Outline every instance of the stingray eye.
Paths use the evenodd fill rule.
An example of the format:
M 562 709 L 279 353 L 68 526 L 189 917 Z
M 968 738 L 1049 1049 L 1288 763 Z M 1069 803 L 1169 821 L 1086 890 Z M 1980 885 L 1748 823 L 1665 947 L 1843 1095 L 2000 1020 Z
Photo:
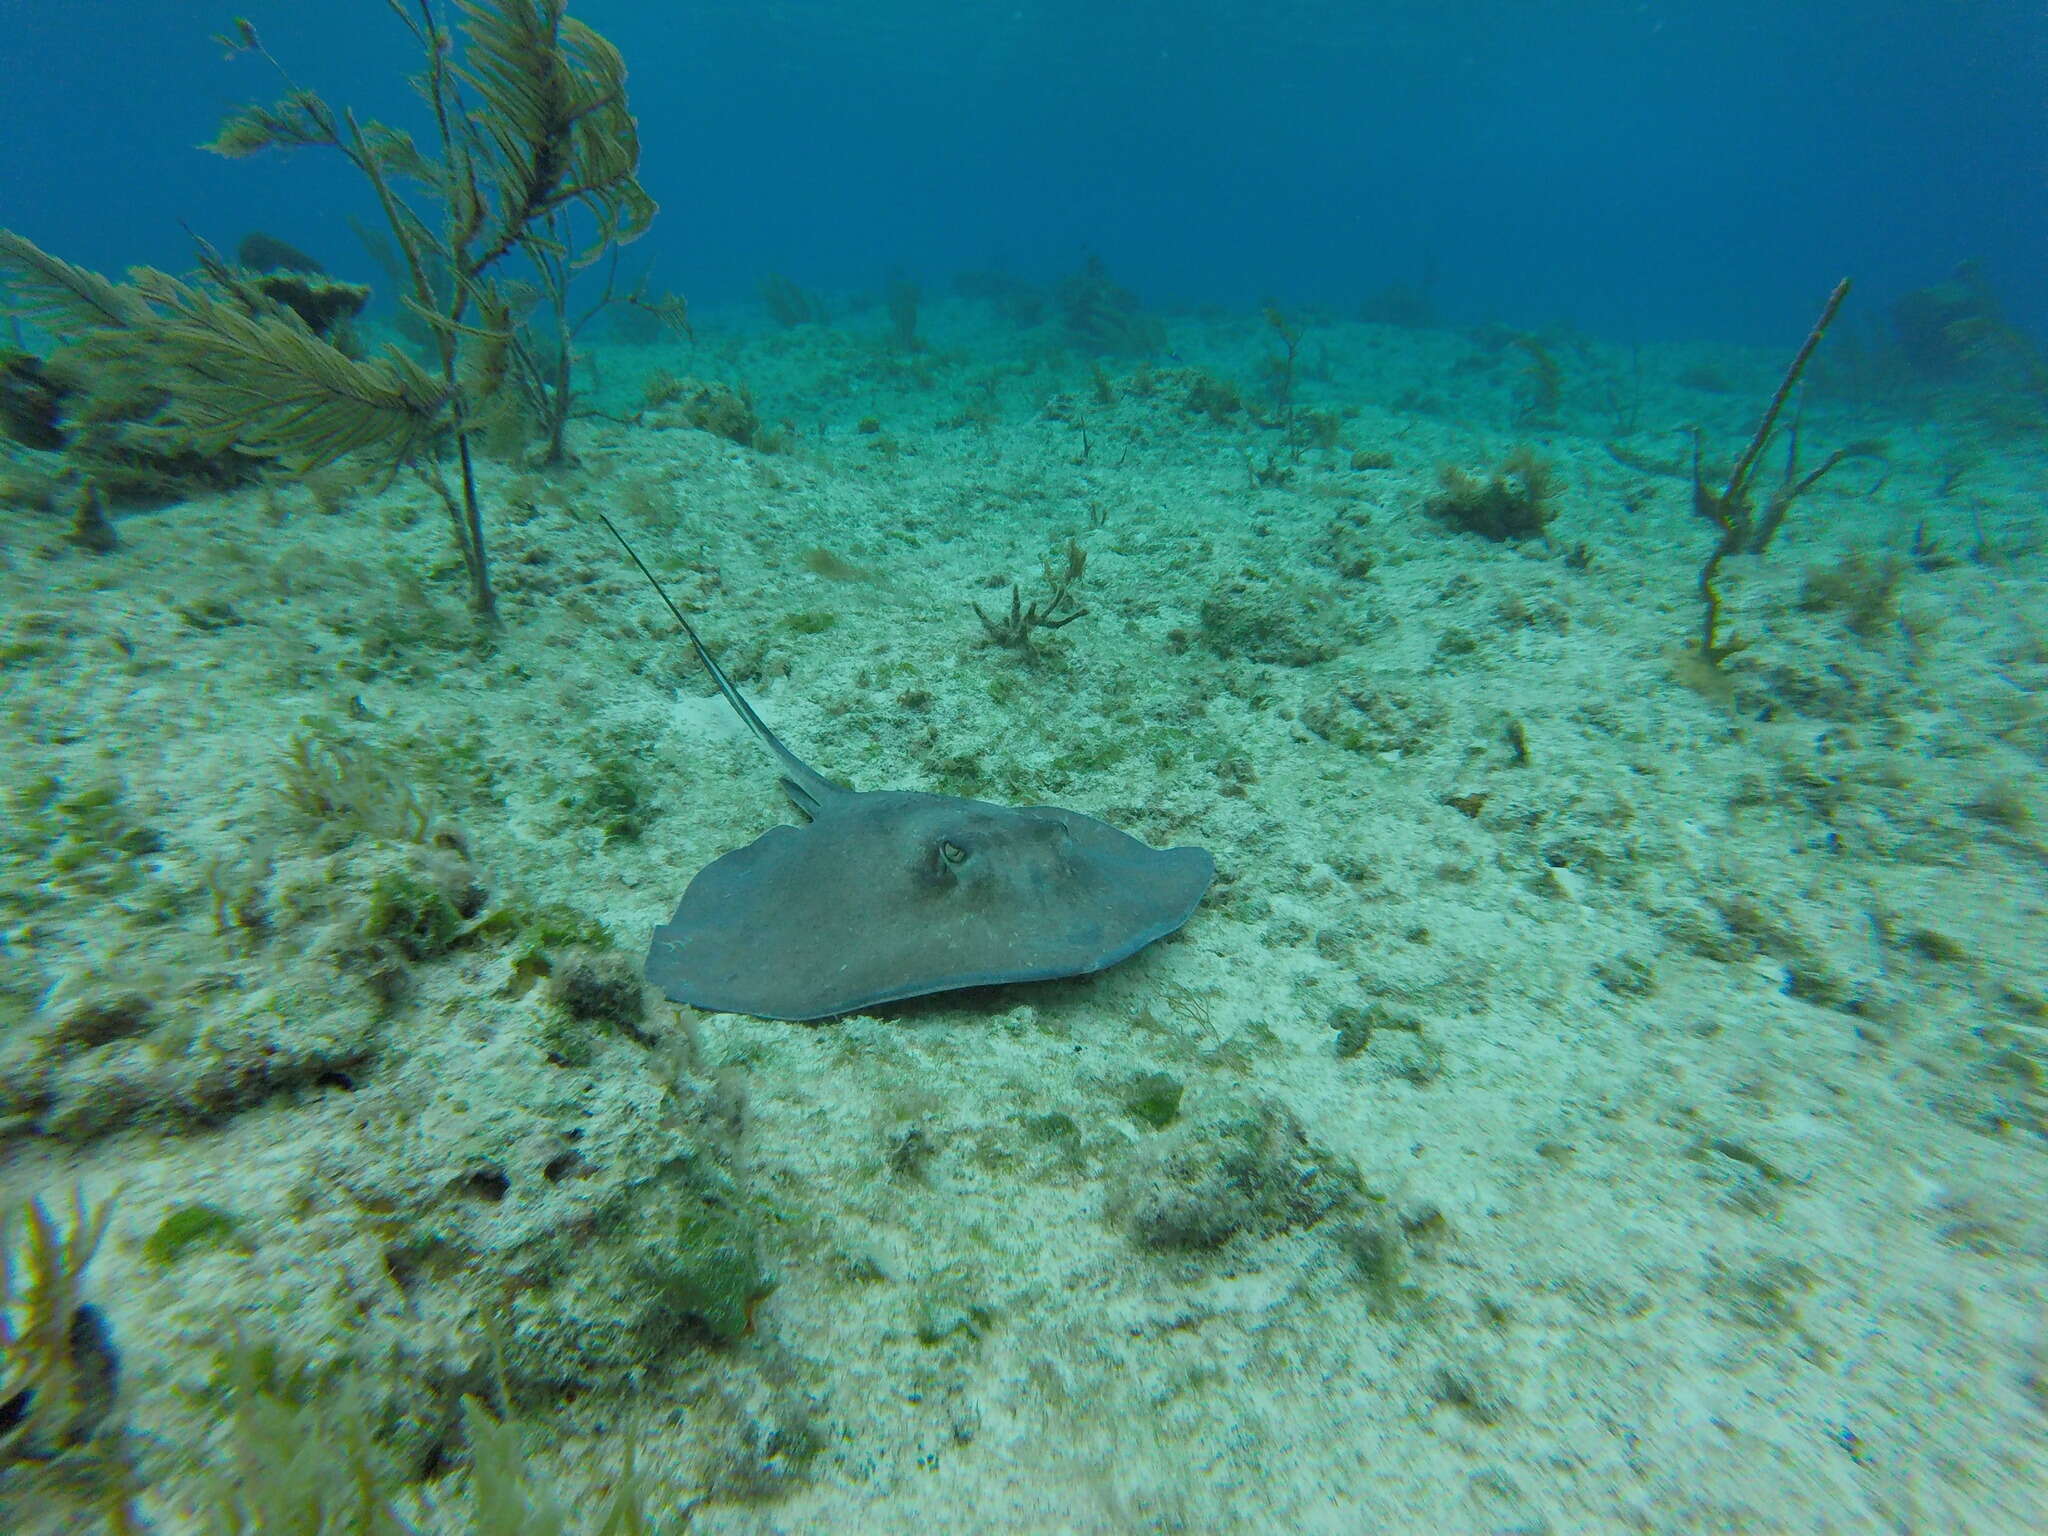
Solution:
M 949 839 L 942 839 L 938 845 L 938 851 L 945 864 L 956 866 L 962 864 L 968 857 L 966 849 Z

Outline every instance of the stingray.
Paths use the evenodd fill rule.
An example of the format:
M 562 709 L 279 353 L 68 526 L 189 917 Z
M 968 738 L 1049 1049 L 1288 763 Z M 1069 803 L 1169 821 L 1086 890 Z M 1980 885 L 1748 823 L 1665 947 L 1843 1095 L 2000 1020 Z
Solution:
M 796 756 L 757 715 L 647 568 L 612 527 L 625 551 L 667 605 L 722 696 L 781 767 L 781 788 L 805 824 L 779 825 L 705 866 L 689 883 L 671 919 L 653 932 L 644 975 L 671 1000 L 706 1010 L 810 1021 L 943 991 L 1089 974 L 1114 965 L 1185 924 L 1214 877 L 1214 860 L 1200 847 L 1154 848 L 1098 819 L 1060 806 L 1016 807 L 916 791 L 858 791 L 829 779 Z

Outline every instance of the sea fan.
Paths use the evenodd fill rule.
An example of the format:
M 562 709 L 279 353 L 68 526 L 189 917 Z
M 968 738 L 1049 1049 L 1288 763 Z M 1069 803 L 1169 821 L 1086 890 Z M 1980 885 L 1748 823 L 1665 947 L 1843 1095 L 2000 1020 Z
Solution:
M 627 106 L 624 63 L 618 51 L 601 35 L 565 14 L 565 0 L 461 0 L 469 46 L 456 74 L 476 92 L 482 106 L 470 116 L 492 160 L 490 179 L 500 200 L 498 241 L 531 243 L 542 238 L 537 225 L 557 211 L 579 203 L 596 218 L 596 237 L 579 262 L 644 233 L 657 208 L 635 179 L 639 155 L 637 128 Z
M 319 337 L 279 304 L 249 305 L 149 268 L 137 269 L 123 285 L 50 255 L 18 234 L 0 229 L 0 270 L 28 314 L 76 349 L 82 360 L 162 395 L 154 420 L 129 431 L 134 446 L 216 455 L 231 451 L 272 460 L 300 472 L 370 449 L 393 462 L 409 462 L 448 426 L 449 387 L 393 349 L 374 361 L 352 359 Z
M 4 276 L 14 296 L 14 311 L 62 336 L 99 328 L 119 329 L 143 323 L 149 317 L 138 295 L 97 274 L 51 255 L 14 232 L 0 228 L 0 276 Z
M 101 1323 L 82 1298 L 83 1278 L 105 1232 L 111 1206 L 89 1206 L 82 1193 L 74 1192 L 68 1228 L 39 1197 L 25 1201 L 16 1211 L 0 1212 L 0 1465 L 18 1456 L 45 1456 L 59 1448 L 84 1443 L 106 1411 L 109 1394 Z M 17 1247 L 16 1221 L 22 1233 Z
M 281 310 L 255 315 L 206 291 L 149 268 L 132 273 L 136 289 L 152 304 L 151 338 L 174 381 L 166 412 L 205 452 L 231 448 L 271 459 L 300 472 L 334 462 L 349 453 L 369 449 L 398 462 L 411 461 L 443 428 L 449 388 L 394 348 L 375 360 L 351 359 Z

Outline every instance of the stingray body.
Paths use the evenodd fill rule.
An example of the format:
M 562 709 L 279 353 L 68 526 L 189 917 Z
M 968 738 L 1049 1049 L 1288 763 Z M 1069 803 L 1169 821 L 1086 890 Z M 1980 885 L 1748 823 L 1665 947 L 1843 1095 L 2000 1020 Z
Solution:
M 1096 818 L 1058 807 L 1018 807 L 910 791 L 856 791 L 829 780 L 793 754 L 759 718 L 664 592 L 663 597 L 723 696 L 780 764 L 784 791 L 807 822 L 778 826 L 708 865 L 689 883 L 672 918 L 654 931 L 644 974 L 672 1000 L 709 1010 L 804 1021 L 953 989 L 1074 976 L 1108 968 L 1183 925 L 1214 878 L 1214 859 L 1200 848 L 1155 849 Z
M 956 988 L 1072 976 L 1110 966 L 1185 923 L 1213 876 L 1213 861 L 1200 849 L 1155 850 L 1091 816 L 1051 807 L 1014 808 L 928 793 L 841 791 L 819 802 L 806 826 L 780 826 L 710 864 L 690 883 L 671 921 L 654 932 L 646 973 L 669 997 L 701 1008 L 806 1020 Z

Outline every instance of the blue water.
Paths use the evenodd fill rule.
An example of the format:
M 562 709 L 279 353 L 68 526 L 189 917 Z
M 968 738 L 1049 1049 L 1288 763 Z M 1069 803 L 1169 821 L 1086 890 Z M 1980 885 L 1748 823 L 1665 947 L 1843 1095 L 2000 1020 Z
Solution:
M 1426 284 L 1446 318 L 1575 325 L 1610 338 L 1701 337 L 1774 343 L 1799 330 L 1835 277 L 1855 275 L 1865 313 L 1975 257 L 2016 321 L 2038 334 L 2047 318 L 2048 18 L 2037 4 L 2001 3 L 1457 3 L 1006 0 L 999 4 L 589 1 L 574 8 L 626 56 L 644 141 L 642 177 L 664 214 L 635 253 L 699 305 L 745 295 L 771 269 L 825 289 L 870 285 L 895 270 L 938 284 L 959 268 L 1003 265 L 1032 278 L 1072 269 L 1087 248 L 1154 306 L 1350 303 L 1390 283 Z M 277 88 L 266 66 L 208 41 L 235 13 L 182 0 L 14 0 L 0 9 L 0 69 L 11 103 L 0 119 L 0 221 L 87 266 L 189 265 L 184 224 L 227 247 L 253 226 L 287 237 L 351 275 L 374 277 L 345 220 L 371 211 L 353 175 L 317 152 L 234 164 L 197 151 L 226 109 Z M 408 120 L 409 40 L 378 0 L 249 6 L 244 10 L 295 78 L 366 115 Z

